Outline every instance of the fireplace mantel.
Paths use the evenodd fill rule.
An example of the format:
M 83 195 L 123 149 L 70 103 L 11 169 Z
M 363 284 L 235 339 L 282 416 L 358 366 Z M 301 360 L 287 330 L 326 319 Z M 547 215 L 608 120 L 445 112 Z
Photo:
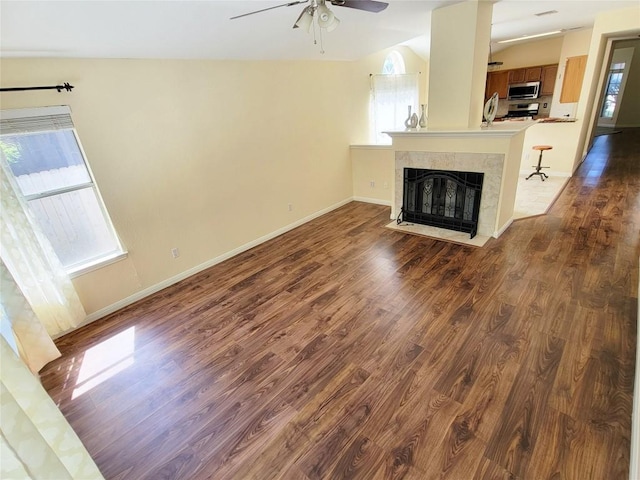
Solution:
M 394 131 L 387 131 L 383 132 L 394 138 L 439 137 L 454 137 L 458 138 L 473 137 L 511 137 L 522 132 L 527 128 L 539 122 L 530 120 L 528 121 L 507 121 L 494 123 L 489 126 L 484 125 L 476 128 L 458 129 L 438 129 L 422 128 Z
M 512 221 L 525 130 L 538 122 L 533 121 L 497 122 L 488 127 L 483 127 L 464 129 L 424 129 L 384 132 L 392 137 L 395 160 L 395 176 L 391 218 L 396 219 L 402 207 L 403 168 L 415 168 L 485 173 L 478 230 L 478 235 L 498 237 L 508 228 Z M 428 226 L 424 234 L 431 235 Z

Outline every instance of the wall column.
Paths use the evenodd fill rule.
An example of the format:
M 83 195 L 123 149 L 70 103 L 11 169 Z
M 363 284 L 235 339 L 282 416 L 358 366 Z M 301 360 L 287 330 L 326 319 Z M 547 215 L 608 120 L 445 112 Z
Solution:
M 429 128 L 476 128 L 480 126 L 482 119 L 491 27 L 493 2 L 478 0 L 469 0 L 464 2 L 437 9 L 432 12 L 431 29 L 431 53 L 430 57 L 428 105 L 429 113 Z

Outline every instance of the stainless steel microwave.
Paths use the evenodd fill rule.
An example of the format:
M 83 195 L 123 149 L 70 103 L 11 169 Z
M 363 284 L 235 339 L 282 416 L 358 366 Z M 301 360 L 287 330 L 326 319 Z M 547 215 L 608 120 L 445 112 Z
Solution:
M 540 82 L 529 82 L 527 83 L 513 84 L 508 86 L 508 100 L 525 99 L 534 99 L 539 97 Z

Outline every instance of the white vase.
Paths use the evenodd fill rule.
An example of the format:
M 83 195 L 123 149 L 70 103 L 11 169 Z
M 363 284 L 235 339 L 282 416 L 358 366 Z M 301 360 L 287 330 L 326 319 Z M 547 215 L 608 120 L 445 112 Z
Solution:
M 412 110 L 412 109 L 411 105 L 408 105 L 408 115 L 404 123 L 404 124 L 407 129 L 410 128 L 411 128 Z
M 498 92 L 495 92 L 490 99 L 486 102 L 483 113 L 485 119 L 488 126 L 492 126 L 491 125 L 496 115 L 498 106 L 499 99 Z
M 413 113 L 410 119 L 410 128 L 414 129 L 417 128 L 417 127 L 419 123 L 418 115 L 415 113 Z
M 421 104 L 420 109 L 421 107 L 421 114 L 419 120 L 419 126 L 424 129 L 427 125 L 426 108 L 426 104 Z

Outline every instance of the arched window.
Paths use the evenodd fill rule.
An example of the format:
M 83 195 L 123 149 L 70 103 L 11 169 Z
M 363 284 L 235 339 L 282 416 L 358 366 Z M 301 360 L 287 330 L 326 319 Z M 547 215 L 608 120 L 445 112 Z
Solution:
M 391 51 L 387 56 L 384 62 L 382 70 L 382 74 L 406 74 L 404 60 L 401 54 L 396 51 Z
M 408 114 L 408 106 L 412 107 L 413 112 L 417 112 L 418 104 L 418 74 L 406 74 L 404 58 L 398 51 L 392 51 L 386 57 L 382 67 L 382 74 L 371 75 L 371 95 L 370 132 L 371 142 L 378 144 L 391 144 L 391 138 L 382 131 L 402 130 L 405 128 L 404 122 Z

